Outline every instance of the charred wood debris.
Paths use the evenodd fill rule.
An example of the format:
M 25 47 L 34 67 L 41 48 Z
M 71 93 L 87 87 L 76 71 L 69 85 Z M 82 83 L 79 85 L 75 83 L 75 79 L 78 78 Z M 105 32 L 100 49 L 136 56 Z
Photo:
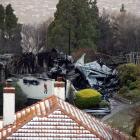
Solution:
M 84 54 L 76 61 L 74 61 L 72 56 L 69 56 L 65 54 L 61 53 L 54 59 L 52 59 L 52 67 L 50 67 L 47 73 L 48 77 L 51 78 L 55 79 L 58 77 L 63 77 L 64 81 L 67 79 L 71 81 L 73 85 L 76 89 L 77 90 L 88 88 L 93 88 L 97 90 L 102 94 L 104 99 L 108 100 L 109 97 L 113 95 L 111 94 L 115 92 L 118 90 L 119 82 L 117 72 L 113 63 L 111 62 L 112 63 L 108 66 L 105 64 L 101 58 L 97 58 L 99 59 L 89 63 L 85 63 L 84 61 L 85 57 L 86 54 Z
M 22 74 L 33 73 L 31 74 L 38 73 L 45 73 L 46 77 L 53 79 L 57 79 L 57 77 L 62 77 L 65 82 L 67 78 L 69 80 L 70 80 L 73 85 L 77 91 L 78 90 L 88 88 L 93 88 L 99 91 L 103 96 L 103 98 L 107 100 L 112 94 L 113 93 L 117 91 L 119 83 L 118 76 L 117 72 L 115 68 L 116 64 L 111 62 L 110 64 L 106 64 L 102 58 L 97 58 L 99 59 L 92 61 L 94 62 L 85 63 L 84 60 L 86 54 L 84 54 L 76 61 L 73 60 L 73 57 L 58 51 L 55 49 L 53 49 L 49 52 L 40 53 L 36 55 L 29 53 L 23 54 L 19 56 L 13 56 L 8 63 L 8 69 L 10 69 L 10 73 L 18 74 Z

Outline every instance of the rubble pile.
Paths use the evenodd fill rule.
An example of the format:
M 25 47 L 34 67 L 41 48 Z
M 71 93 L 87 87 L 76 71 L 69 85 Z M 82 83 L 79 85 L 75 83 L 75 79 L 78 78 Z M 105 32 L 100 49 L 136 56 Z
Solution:
M 118 86 L 118 78 L 117 71 L 114 69 L 112 69 L 107 66 L 103 63 L 101 59 L 88 63 L 84 63 L 84 59 L 85 55 L 84 53 L 81 58 L 77 60 L 78 61 L 74 63 L 71 56 L 69 56 L 62 54 L 64 55 L 59 55 L 59 58 L 55 59 L 53 65 L 48 72 L 49 79 L 50 78 L 51 78 L 55 79 L 60 76 L 65 80 L 67 79 L 71 81 L 74 86 L 77 90 L 88 88 L 93 88 L 101 92 L 104 98 L 108 98 L 111 94 L 112 93 L 117 90 Z

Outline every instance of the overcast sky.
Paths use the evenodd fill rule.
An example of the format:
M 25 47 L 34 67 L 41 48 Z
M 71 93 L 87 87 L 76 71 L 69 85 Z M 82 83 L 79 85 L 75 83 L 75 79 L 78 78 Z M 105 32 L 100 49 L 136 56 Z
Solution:
M 2 4 L 6 4 L 10 3 L 12 4 L 14 9 L 15 9 L 15 12 L 18 17 L 20 22 L 23 23 L 32 23 L 36 22 L 37 23 L 45 20 L 50 17 L 52 17 L 54 12 L 56 9 L 56 5 L 58 2 L 58 0 L 0 0 L 0 1 Z M 140 0 L 96 0 L 98 1 L 98 5 L 101 11 L 104 8 L 110 11 L 119 11 L 120 8 L 122 3 L 123 3 L 126 5 L 126 9 L 127 11 L 131 11 L 135 14 L 140 15 L 140 9 L 139 11 L 140 4 Z

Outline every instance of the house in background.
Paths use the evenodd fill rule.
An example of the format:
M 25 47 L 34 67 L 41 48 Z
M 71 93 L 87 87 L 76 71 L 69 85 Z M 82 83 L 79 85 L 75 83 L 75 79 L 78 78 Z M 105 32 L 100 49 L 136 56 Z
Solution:
M 3 128 L 0 129 L 0 140 L 130 140 L 131 138 L 125 134 L 114 129 L 86 113 L 71 105 L 63 100 L 59 98 L 54 95 L 42 100 L 35 104 L 15 113 L 15 107 L 14 109 L 15 101 L 14 102 L 15 94 L 15 89 L 12 87 L 8 87 L 4 88 L 4 106 L 3 111 L 4 109 L 3 116 Z

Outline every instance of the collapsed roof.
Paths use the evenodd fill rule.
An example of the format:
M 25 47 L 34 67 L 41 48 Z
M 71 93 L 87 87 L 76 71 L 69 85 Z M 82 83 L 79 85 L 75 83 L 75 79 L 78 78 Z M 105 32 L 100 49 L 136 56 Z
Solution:
M 103 86 L 105 87 L 107 85 L 112 85 L 112 86 L 117 83 L 117 77 L 116 79 L 117 74 L 116 70 L 111 69 L 107 66 L 100 60 L 99 62 L 97 61 L 95 61 L 88 63 L 85 64 L 84 62 L 85 54 L 83 54 L 79 60 L 78 59 L 76 63 L 75 64 L 75 68 L 79 70 L 84 76 L 85 78 L 88 82 L 91 87 L 99 86 Z M 109 81 L 108 79 L 109 77 Z

